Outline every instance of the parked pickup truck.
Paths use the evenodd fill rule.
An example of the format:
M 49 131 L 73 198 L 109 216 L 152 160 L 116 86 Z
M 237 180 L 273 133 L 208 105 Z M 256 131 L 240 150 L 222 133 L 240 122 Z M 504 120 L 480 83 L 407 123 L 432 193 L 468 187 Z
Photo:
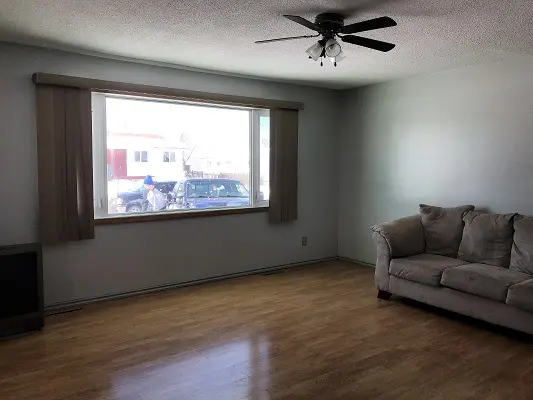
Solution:
M 228 179 L 188 179 L 176 182 L 173 192 L 177 209 L 198 209 L 228 207 L 237 207 L 248 206 L 250 203 L 249 191 L 239 181 Z

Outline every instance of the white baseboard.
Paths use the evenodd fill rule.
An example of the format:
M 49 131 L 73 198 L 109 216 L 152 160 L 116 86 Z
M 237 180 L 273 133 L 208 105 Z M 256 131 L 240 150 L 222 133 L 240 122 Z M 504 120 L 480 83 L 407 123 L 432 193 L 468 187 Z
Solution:
M 185 282 L 175 283 L 126 292 L 118 294 L 89 298 L 52 304 L 45 307 L 45 314 L 54 314 L 78 310 L 84 306 L 105 301 L 120 299 L 134 296 L 164 291 L 205 283 L 240 277 L 251 275 L 261 274 L 291 268 L 305 266 L 313 264 L 335 261 L 339 259 L 338 257 L 325 258 L 305 261 L 297 263 L 293 263 L 258 269 L 213 277 Z

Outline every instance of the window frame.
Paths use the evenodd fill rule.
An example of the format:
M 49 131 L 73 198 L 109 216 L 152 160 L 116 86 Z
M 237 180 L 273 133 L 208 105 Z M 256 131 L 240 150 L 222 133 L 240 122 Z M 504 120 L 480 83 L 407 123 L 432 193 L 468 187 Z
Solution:
M 260 200 L 260 149 L 261 144 L 260 133 L 260 118 L 263 116 L 269 115 L 269 110 L 261 109 L 254 109 L 251 113 L 250 142 L 251 146 L 250 153 L 251 157 L 250 164 L 251 164 L 250 173 L 251 178 L 250 187 L 252 192 L 252 196 L 255 200 L 254 206 L 258 207 L 267 207 L 269 204 L 269 200 Z
M 137 163 L 147 163 L 149 159 L 148 152 L 149 151 L 143 150 L 133 150 L 133 161 Z M 139 156 L 137 161 L 137 155 Z M 143 157 L 143 155 L 146 155 L 146 157 Z
M 92 91 L 91 96 L 93 127 L 93 146 L 94 220 L 97 225 L 120 223 L 155 221 L 170 219 L 178 219 L 220 215 L 226 215 L 267 212 L 269 208 L 269 200 L 259 200 L 260 190 L 260 129 L 259 120 L 261 116 L 269 115 L 270 110 L 242 106 L 159 98 L 146 95 L 130 95 Z M 245 110 L 249 111 L 249 141 L 250 147 L 249 174 L 250 178 L 249 187 L 249 194 L 250 204 L 245 206 L 212 208 L 197 210 L 166 210 L 157 212 L 122 214 L 109 214 L 109 208 L 107 158 L 107 127 L 106 98 L 115 98 L 166 103 L 191 105 L 202 107 L 220 108 Z M 169 161 L 164 163 L 175 163 L 177 159 L 175 152 L 169 151 Z M 174 152 L 174 161 L 170 160 Z M 148 151 L 144 151 L 147 155 L 148 162 Z M 142 150 L 140 157 L 142 162 Z
M 163 153 L 163 163 L 167 164 L 176 162 L 176 152 L 171 150 L 164 150 Z

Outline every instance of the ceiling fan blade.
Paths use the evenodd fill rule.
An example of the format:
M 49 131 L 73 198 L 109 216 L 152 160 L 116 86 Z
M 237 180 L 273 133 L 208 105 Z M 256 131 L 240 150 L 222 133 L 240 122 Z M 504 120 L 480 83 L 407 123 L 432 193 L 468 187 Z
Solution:
M 321 32 L 321 28 L 317 25 L 299 16 L 288 15 L 284 15 L 284 17 L 290 20 L 306 27 L 315 31 L 320 32 Z
M 387 52 L 391 50 L 395 47 L 395 44 L 390 43 L 376 40 L 358 36 L 349 35 L 347 36 L 341 36 L 341 41 L 365 47 L 384 52 Z
M 299 39 L 306 38 L 314 38 L 319 36 L 321 35 L 306 35 L 302 36 L 289 37 L 270 39 L 257 41 L 254 43 L 259 44 L 268 43 L 282 41 Z
M 350 34 L 355 33 L 372 30 L 379 29 L 396 26 L 397 24 L 392 18 L 384 16 L 386 17 L 381 17 L 348 25 L 344 26 L 340 31 L 340 33 Z

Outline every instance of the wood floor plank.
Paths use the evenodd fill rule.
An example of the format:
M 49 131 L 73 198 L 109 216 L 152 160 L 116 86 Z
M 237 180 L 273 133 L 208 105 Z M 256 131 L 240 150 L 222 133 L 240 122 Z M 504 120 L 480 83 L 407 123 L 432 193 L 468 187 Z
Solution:
M 419 399 L 533 399 L 533 345 L 519 336 L 401 301 L 385 301 L 376 299 L 372 269 L 342 262 L 291 269 L 278 274 L 251 276 L 88 306 L 81 311 L 47 318 L 45 331 L 0 344 L 0 399 L 85 400 L 318 399 L 378 399 L 382 400 Z

